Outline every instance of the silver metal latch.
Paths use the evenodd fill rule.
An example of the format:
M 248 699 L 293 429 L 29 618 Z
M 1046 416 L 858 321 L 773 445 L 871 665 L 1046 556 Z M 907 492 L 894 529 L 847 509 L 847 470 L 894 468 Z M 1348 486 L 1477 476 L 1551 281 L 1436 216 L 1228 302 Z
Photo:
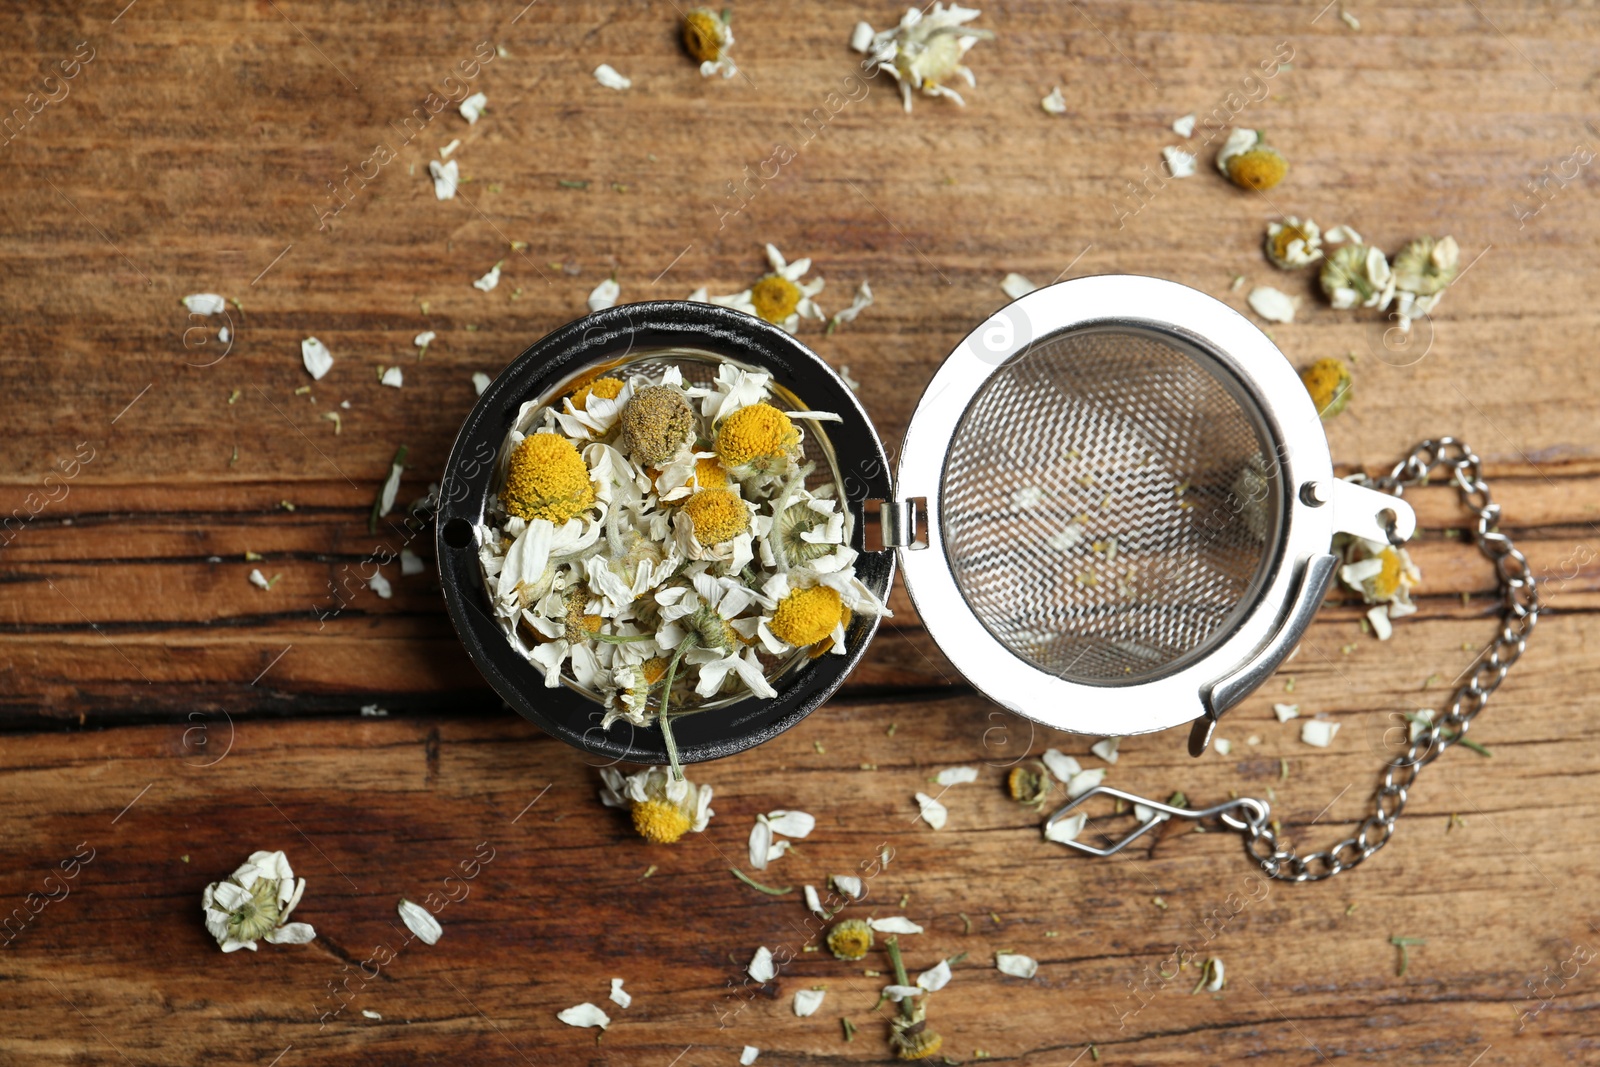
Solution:
M 868 499 L 852 505 L 856 517 L 863 531 L 860 547 L 865 551 L 878 551 L 888 549 L 915 549 L 925 547 L 926 542 L 920 539 L 919 507 L 925 511 L 927 499 L 918 497 L 905 500 L 890 500 Z M 878 537 L 869 536 L 875 528 Z

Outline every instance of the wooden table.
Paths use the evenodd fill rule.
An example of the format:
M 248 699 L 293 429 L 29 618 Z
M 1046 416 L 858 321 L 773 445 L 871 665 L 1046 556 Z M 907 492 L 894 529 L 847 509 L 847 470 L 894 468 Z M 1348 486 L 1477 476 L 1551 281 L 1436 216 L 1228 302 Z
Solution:
M 1367 4 L 1303 4 L 1030 2 L 984 12 L 967 108 L 921 99 L 907 116 L 887 81 L 852 82 L 851 26 L 892 21 L 894 5 L 738 3 L 738 78 L 702 80 L 679 49 L 673 3 L 386 4 L 115 2 L 75 12 L 14 7 L 4 24 L 3 264 L 0 643 L 0 910 L 21 915 L 0 958 L 0 1059 L 13 1064 L 733 1063 L 750 1043 L 764 1064 L 885 1059 L 882 952 L 855 966 L 820 953 L 799 894 L 764 896 L 733 879 L 755 813 L 793 806 L 818 815 L 818 830 L 762 877 L 796 887 L 894 853 L 856 914 L 910 915 L 927 933 L 903 938 L 912 972 L 965 953 L 929 1012 L 951 1061 L 1160 1064 L 1369 1062 L 1461 1065 L 1596 1062 L 1594 803 L 1597 567 L 1600 216 L 1594 200 L 1596 9 L 1555 3 Z M 505 711 L 459 650 L 431 575 L 400 577 L 388 601 L 346 579 L 393 537 L 368 534 L 367 513 L 397 445 L 410 447 L 401 501 L 423 494 L 474 398 L 472 372 L 494 373 L 531 341 L 582 312 L 588 291 L 614 273 L 626 301 L 741 289 L 757 277 L 766 242 L 815 261 L 830 313 L 869 278 L 878 303 L 830 336 L 808 324 L 800 337 L 851 375 L 891 447 L 932 370 L 968 329 L 1005 301 L 998 280 L 1134 272 L 1185 282 L 1242 308 L 1250 287 L 1273 283 L 1303 298 L 1299 321 L 1270 330 L 1293 364 L 1354 352 L 1355 399 L 1327 431 L 1342 468 L 1380 471 L 1419 438 L 1455 433 L 1480 450 L 1510 531 L 1544 580 L 1548 609 L 1525 660 L 1472 732 L 1494 755 L 1452 750 L 1419 780 L 1394 843 L 1357 872 L 1310 887 L 1260 883 L 1231 835 L 1176 833 L 1101 863 L 1040 841 L 1040 816 L 1005 797 L 1005 766 L 1050 745 L 1089 758 L 1087 744 L 1000 713 L 956 677 L 897 591 L 895 613 L 849 686 L 801 727 L 756 751 L 693 772 L 717 790 L 711 829 L 674 847 L 648 846 L 597 800 L 597 767 Z M 1364 813 L 1395 715 L 1439 703 L 1495 629 L 1494 573 L 1467 540 L 1452 492 L 1419 491 L 1421 608 L 1384 644 L 1360 633 L 1355 604 L 1327 606 L 1294 661 L 1224 720 L 1233 755 L 1188 759 L 1181 730 L 1126 740 L 1108 783 L 1203 802 L 1270 791 L 1286 833 L 1309 848 L 1339 839 Z M 1283 212 L 1350 224 L 1391 253 L 1418 233 L 1455 234 L 1471 267 L 1407 345 L 1394 346 L 1380 315 L 1328 310 L 1309 276 L 1279 275 L 1258 251 L 1263 225 Z M 222 956 L 201 927 L 199 892 L 259 848 L 284 848 L 310 884 L 297 916 L 317 926 L 313 944 Z M 1211 169 L 1214 140 L 1191 179 L 1159 177 L 1170 122 L 1185 114 L 1268 130 L 1293 170 L 1269 196 L 1235 191 Z M 913 793 L 957 763 L 980 767 L 979 782 L 951 788 L 944 831 L 917 822 Z M 439 944 L 407 943 L 396 900 L 450 895 Z M 1329 750 L 1310 749 L 1269 710 L 1287 699 L 1344 727 Z M 1161 971 L 1178 946 L 1226 961 L 1224 991 L 1192 996 L 1197 970 Z M 438 202 L 425 167 L 457 138 L 462 195 Z M 179 303 L 194 291 L 225 294 L 231 341 Z M 794 957 L 774 983 L 745 985 L 743 967 L 759 945 Z M 554 1016 L 583 1000 L 612 1011 L 604 1043 Z M 426 99 L 466 87 L 489 97 L 475 126 Z M 331 347 L 335 368 L 313 385 L 298 352 L 308 334 Z M 1038 958 L 1031 982 L 997 973 L 996 949 Z M 827 988 L 815 1017 L 794 1017 L 794 991 Z M 617 93 L 589 74 L 602 61 L 634 79 Z M 1038 99 L 1058 84 L 1069 111 L 1047 116 Z M 634 994 L 627 1011 L 605 999 L 614 975 Z M 505 275 L 488 294 L 470 284 L 499 260 Z M 1391 937 L 1418 938 L 1404 975 Z

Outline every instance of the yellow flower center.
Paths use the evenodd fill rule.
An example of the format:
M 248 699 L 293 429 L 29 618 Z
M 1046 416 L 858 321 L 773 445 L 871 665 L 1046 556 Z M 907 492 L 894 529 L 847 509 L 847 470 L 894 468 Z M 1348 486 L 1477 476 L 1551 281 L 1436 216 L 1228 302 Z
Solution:
M 740 409 L 724 420 L 717 434 L 716 451 L 724 466 L 735 468 L 753 464 L 768 466 L 787 457 L 799 443 L 799 432 L 786 414 L 768 404 L 758 403 Z
M 600 631 L 603 621 L 599 614 L 587 614 L 583 611 L 588 597 L 579 591 L 574 591 L 567 594 L 565 598 L 567 609 L 565 639 L 573 644 L 583 643 Z
M 1298 241 L 1309 243 L 1308 235 L 1299 227 L 1284 223 L 1272 239 L 1274 256 L 1277 260 L 1286 260 L 1289 254 L 1289 247 L 1293 242 Z
M 645 661 L 641 666 L 640 670 L 647 684 L 652 686 L 658 683 L 665 675 L 669 662 L 663 657 L 658 656 Z
M 1276 150 L 1262 146 L 1232 157 L 1227 164 L 1230 179 L 1241 188 L 1263 191 L 1273 188 L 1285 177 L 1288 167 L 1287 161 Z
M 751 287 L 751 301 L 759 317 L 772 324 L 781 324 L 794 314 L 803 295 L 795 283 L 777 274 L 767 274 Z
M 695 8 L 686 14 L 683 29 L 683 39 L 686 49 L 697 62 L 715 62 L 720 58 L 722 37 L 722 22 L 714 12 L 705 8 Z
M 1402 569 L 1402 561 L 1397 551 L 1392 547 L 1383 549 L 1378 558 L 1382 561 L 1382 571 L 1367 581 L 1366 588 L 1372 599 L 1378 601 L 1388 601 L 1398 592 L 1401 583 Z
M 1350 369 L 1342 360 L 1334 357 L 1327 357 L 1317 361 L 1301 373 L 1301 379 L 1319 413 L 1324 417 L 1335 415 L 1344 409 L 1349 400 Z
M 728 541 L 748 530 L 750 525 L 749 512 L 742 500 L 728 489 L 707 489 L 694 494 L 682 507 L 692 522 L 695 535 L 702 545 L 713 545 Z
M 560 524 L 582 513 L 595 503 L 595 494 L 587 466 L 575 446 L 565 438 L 555 434 L 536 433 L 524 439 L 511 456 L 501 499 L 508 513 L 527 520 L 542 519 Z
M 792 591 L 778 603 L 769 627 L 773 635 L 790 644 L 801 647 L 812 645 L 828 637 L 842 620 L 842 607 L 839 593 L 826 585 Z
M 728 476 L 716 459 L 712 458 L 701 458 L 696 460 L 695 476 L 696 481 L 700 489 L 719 489 L 726 488 L 728 484 Z
M 923 1030 L 914 1034 L 909 1034 L 896 1043 L 896 1057 L 902 1060 L 919 1060 L 931 1057 L 942 1049 L 942 1036 L 933 1031 Z
M 873 932 L 867 923 L 857 918 L 840 922 L 831 929 L 827 937 L 827 946 L 836 958 L 853 961 L 863 959 L 873 946 Z
M 571 398 L 574 408 L 586 411 L 587 401 L 591 395 L 606 399 L 615 399 L 620 393 L 625 384 L 620 379 L 604 377 L 584 385 L 573 393 Z
M 637 832 L 648 841 L 658 844 L 668 844 L 677 842 L 692 826 L 691 818 L 675 805 L 665 800 L 649 800 L 644 802 L 635 802 L 632 806 L 633 823 Z

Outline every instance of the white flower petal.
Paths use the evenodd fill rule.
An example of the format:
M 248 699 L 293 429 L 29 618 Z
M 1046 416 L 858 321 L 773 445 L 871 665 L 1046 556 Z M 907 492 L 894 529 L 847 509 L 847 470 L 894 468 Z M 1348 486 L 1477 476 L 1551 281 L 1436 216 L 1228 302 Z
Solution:
M 619 91 L 629 89 L 632 84 L 631 80 L 623 76 L 608 64 L 603 63 L 594 70 L 593 75 L 602 86 Z
M 926 990 L 919 986 L 901 985 L 890 985 L 882 988 L 882 995 L 887 999 L 893 1002 L 898 1003 L 904 1000 L 911 999 L 924 994 Z
M 492 382 L 491 376 L 481 372 L 474 372 L 471 377 L 476 395 L 481 396 Z
M 795 992 L 793 1000 L 793 1012 L 798 1017 L 808 1017 L 815 1013 L 822 1004 L 827 994 L 822 990 L 803 989 Z
M 1221 756 L 1227 756 L 1231 753 L 1232 743 L 1230 740 L 1223 738 L 1216 738 L 1212 745 Z
M 760 1051 L 758 1047 L 748 1045 L 743 1047 L 739 1062 L 742 1067 L 748 1067 L 755 1063 Z
M 1295 315 L 1296 302 L 1293 298 L 1279 290 L 1271 287 L 1257 287 L 1249 293 L 1248 302 L 1258 315 L 1267 321 L 1283 323 L 1293 323 Z
M 428 165 L 429 172 L 434 182 L 436 199 L 442 201 L 450 200 L 455 197 L 459 180 L 459 165 L 457 161 L 451 160 L 442 164 L 437 161 L 430 161 Z
M 915 798 L 919 806 L 922 819 L 934 830 L 942 829 L 946 825 L 948 817 L 948 809 L 938 800 L 922 792 L 916 792 Z
M 1120 737 L 1112 737 L 1101 740 L 1092 745 L 1090 751 L 1095 755 L 1109 764 L 1116 764 L 1118 757 L 1118 748 L 1120 741 Z
M 947 960 L 943 960 L 933 968 L 918 975 L 916 985 L 930 992 L 935 992 L 945 987 L 951 979 L 951 969 Z
M 389 367 L 385 370 L 380 380 L 381 385 L 399 388 L 403 386 L 403 375 L 402 368 L 397 365 Z
M 328 347 L 315 337 L 308 337 L 301 342 L 303 364 L 314 380 L 320 380 L 331 368 L 334 362 Z
M 210 293 L 201 293 L 185 296 L 182 301 L 190 313 L 207 316 L 224 311 L 226 306 L 226 301 L 221 295 Z
M 996 968 L 1005 974 L 1025 979 L 1030 979 L 1034 977 L 1037 971 L 1037 961 L 1028 956 L 1014 953 L 996 953 Z
M 1388 640 L 1392 635 L 1392 629 L 1389 606 L 1380 604 L 1368 610 L 1366 616 L 1375 634 L 1379 640 Z
M 1050 748 L 1043 753 L 1041 759 L 1052 775 L 1065 784 L 1082 771 L 1082 767 L 1076 759 L 1062 753 L 1058 749 Z
M 1066 843 L 1076 840 L 1086 826 L 1087 820 L 1087 814 L 1081 812 L 1046 824 L 1044 828 L 1044 836 L 1046 840 L 1062 843 Z
M 410 549 L 402 549 L 400 555 L 401 573 L 404 578 L 424 573 L 427 568 L 423 558 Z
M 1302 743 L 1316 747 L 1325 748 L 1329 747 L 1339 728 L 1339 723 L 1323 719 L 1307 719 L 1302 723 L 1301 736 Z
M 1180 147 L 1176 146 L 1166 146 L 1161 149 L 1162 155 L 1167 165 L 1170 175 L 1175 179 L 1185 178 L 1194 175 L 1196 168 L 1196 156 Z
M 467 120 L 470 125 L 475 124 L 486 108 L 487 104 L 487 96 L 482 92 L 478 92 L 464 99 L 459 106 L 459 112 Z
M 301 922 L 296 922 L 280 926 L 267 932 L 263 939 L 272 944 L 307 944 L 316 938 L 315 929 L 309 924 Z
M 772 847 L 772 830 L 764 820 L 758 819 L 751 831 L 748 844 L 748 855 L 750 866 L 758 870 L 765 870 Z
M 865 54 L 871 50 L 875 33 L 872 26 L 864 21 L 859 21 L 853 28 L 849 42 L 850 48 L 858 53 Z
M 408 929 L 422 941 L 430 945 L 436 944 L 442 935 L 442 928 L 435 917 L 425 908 L 403 898 L 398 905 L 398 914 Z
M 1000 281 L 1000 287 L 1013 301 L 1039 288 L 1027 278 L 1015 272 L 1010 272 Z
M 401 464 L 393 463 L 380 492 L 379 505 L 379 517 L 386 516 L 391 512 L 395 503 L 404 468 Z
M 817 915 L 822 916 L 827 914 L 815 886 L 807 883 L 803 888 L 803 895 L 808 909 Z
M 859 877 L 844 875 L 834 875 L 829 877 L 836 890 L 842 894 L 852 899 L 858 900 L 862 897 L 864 885 Z
M 978 768 L 967 766 L 961 766 L 946 769 L 939 772 L 934 781 L 941 786 L 949 786 L 974 782 L 978 777 Z
M 761 984 L 771 981 L 777 974 L 777 969 L 774 963 L 773 955 L 767 947 L 761 945 L 756 952 L 747 968 L 747 972 L 751 979 Z
M 489 292 L 495 289 L 499 283 L 501 274 L 501 264 L 497 262 L 488 272 L 472 283 L 473 287 L 485 292 Z
M 815 828 L 815 818 L 806 812 L 800 811 L 779 810 L 768 813 L 767 821 L 774 833 L 791 838 L 805 838 Z
M 1364 582 L 1381 574 L 1385 562 L 1380 557 L 1371 557 L 1343 565 L 1339 571 L 1340 579 L 1352 587 L 1359 588 Z
M 868 924 L 873 930 L 881 933 L 898 934 L 919 934 L 923 932 L 923 928 L 902 916 L 896 916 L 880 919 L 868 919 Z
M 611 981 L 610 1000 L 623 1009 L 630 1008 L 633 997 L 623 989 L 624 979 L 613 977 Z
M 392 598 L 392 587 L 390 582 L 382 575 L 381 571 L 375 571 L 367 580 L 368 587 L 379 597 L 386 600 Z
M 1195 113 L 1190 113 L 1173 122 L 1171 129 L 1181 137 L 1188 138 L 1192 136 L 1196 122 L 1196 117 Z
M 271 587 L 271 583 L 260 570 L 257 568 L 250 571 L 248 577 L 250 583 L 264 590 L 269 590 Z
M 1273 707 L 1273 711 L 1279 722 L 1286 722 L 1299 716 L 1299 706 L 1295 704 L 1274 703 Z
M 611 1021 L 604 1011 L 592 1003 L 585 1002 L 557 1013 L 558 1020 L 575 1027 L 598 1027 L 604 1031 Z
M 587 303 L 590 311 L 599 311 L 614 306 L 620 294 L 620 285 L 613 279 L 608 278 L 600 283 L 589 295 Z
M 1104 768 L 1089 769 L 1072 776 L 1071 780 L 1066 783 L 1066 791 L 1069 799 L 1075 799 L 1097 787 L 1102 783 L 1106 773 Z

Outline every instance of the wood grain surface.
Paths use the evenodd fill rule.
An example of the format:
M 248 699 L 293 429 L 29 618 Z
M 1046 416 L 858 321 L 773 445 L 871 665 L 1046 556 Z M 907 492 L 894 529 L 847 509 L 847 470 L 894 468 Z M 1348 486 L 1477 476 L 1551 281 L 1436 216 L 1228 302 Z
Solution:
M 921 99 L 909 116 L 885 79 L 861 81 L 846 42 L 857 19 L 889 25 L 898 7 L 742 1 L 733 9 L 740 77 L 702 80 L 677 43 L 679 10 L 653 0 L 484 4 L 119 1 L 6 6 L 0 22 L 0 312 L 9 334 L 0 354 L 0 913 L 14 916 L 0 958 L 0 1062 L 24 1064 L 733 1064 L 748 1043 L 771 1065 L 887 1059 L 882 952 L 850 965 L 822 953 L 797 888 L 893 855 L 853 914 L 910 915 L 927 933 L 903 938 L 912 972 L 966 952 L 929 1012 L 950 1062 L 1534 1064 L 1598 1061 L 1594 840 L 1600 580 L 1597 558 L 1600 227 L 1593 173 L 1600 11 L 1590 4 L 1032 0 L 985 9 L 967 108 Z M 459 650 L 431 575 L 399 577 L 387 601 L 360 585 L 374 549 L 403 547 L 395 526 L 368 534 L 368 510 L 397 445 L 410 448 L 401 500 L 423 495 L 474 399 L 472 380 L 583 311 L 589 290 L 614 273 L 627 301 L 739 290 L 760 275 L 767 241 L 814 262 L 831 313 L 867 278 L 878 300 L 852 324 L 800 337 L 852 377 L 892 452 L 923 384 L 960 337 L 1006 300 L 997 282 L 1131 271 L 1185 282 L 1241 308 L 1252 285 L 1274 284 L 1302 298 L 1298 321 L 1269 330 L 1293 365 L 1354 352 L 1355 399 L 1326 429 L 1341 469 L 1383 470 L 1417 439 L 1452 433 L 1480 451 L 1510 531 L 1541 576 L 1548 608 L 1526 658 L 1472 732 L 1494 755 L 1453 749 L 1420 779 L 1394 843 L 1359 871 L 1313 887 L 1260 883 L 1233 836 L 1176 832 L 1099 863 L 1040 841 L 1039 815 L 1004 796 L 1006 766 L 1053 744 L 1096 766 L 1087 744 L 998 712 L 953 673 L 903 597 L 849 686 L 796 731 L 694 775 L 716 788 L 712 826 L 675 847 L 648 846 L 596 798 L 597 768 L 504 710 Z M 1355 604 L 1329 604 L 1285 670 L 1223 721 L 1233 754 L 1188 760 L 1181 730 L 1126 740 L 1109 784 L 1203 803 L 1270 791 L 1287 835 L 1318 848 L 1362 818 L 1397 714 L 1438 704 L 1494 632 L 1494 572 L 1469 543 L 1451 490 L 1418 491 L 1421 608 L 1383 645 L 1360 633 Z M 1258 251 L 1264 224 L 1285 213 L 1350 225 L 1391 253 L 1415 235 L 1454 233 L 1470 265 L 1432 319 L 1402 340 L 1379 315 L 1328 310 L 1309 275 L 1280 275 Z M 300 911 L 317 941 L 222 956 L 200 924 L 199 891 L 259 848 L 285 848 L 310 885 Z M 1238 192 L 1215 174 L 1210 128 L 1262 127 L 1293 164 L 1287 181 L 1267 195 Z M 819 829 L 762 877 L 796 891 L 767 897 L 734 880 L 754 815 L 779 807 L 816 812 Z M 977 765 L 980 781 L 946 791 L 950 825 L 930 831 L 911 798 L 941 766 Z M 1182 182 L 1160 176 L 1174 118 L 1198 112 L 1200 172 Z M 408 943 L 395 904 L 449 893 L 440 944 Z M 1270 710 L 1287 699 L 1342 724 L 1333 747 L 1312 750 Z M 1195 968 L 1164 978 L 1179 948 L 1226 961 L 1224 991 L 1194 996 Z M 426 164 L 457 138 L 461 195 L 437 201 Z M 615 1020 L 602 1041 L 554 1017 L 582 1000 L 605 1005 Z M 193 291 L 226 295 L 230 341 L 179 302 Z M 792 958 L 774 983 L 745 984 L 744 965 L 761 944 Z M 482 90 L 490 105 L 475 126 L 428 97 Z M 324 340 L 337 364 L 314 385 L 300 363 L 300 339 Z M 1031 982 L 998 974 L 997 949 L 1038 958 Z M 827 987 L 816 1016 L 794 1017 L 793 992 Z M 604 61 L 634 80 L 616 93 L 590 75 Z M 1047 116 L 1038 99 L 1059 84 L 1069 111 Z M 612 976 L 634 993 L 627 1011 L 605 1000 Z M 1402 977 L 1392 937 L 1419 938 Z M 470 284 L 504 260 L 498 289 Z

